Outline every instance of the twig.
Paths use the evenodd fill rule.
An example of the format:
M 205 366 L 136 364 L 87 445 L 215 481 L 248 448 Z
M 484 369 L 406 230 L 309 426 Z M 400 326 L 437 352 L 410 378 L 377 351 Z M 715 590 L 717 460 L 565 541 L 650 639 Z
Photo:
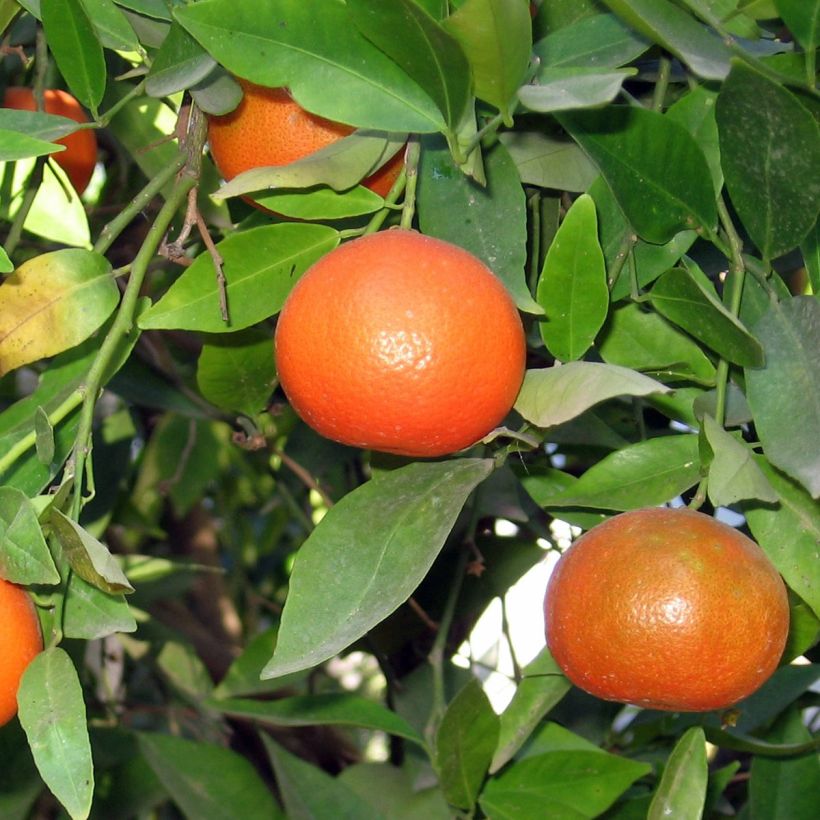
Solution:
M 224 261 L 215 245 L 205 222 L 199 209 L 195 204 L 195 213 L 196 223 L 201 237 L 212 259 L 215 270 L 219 299 L 221 318 L 227 324 L 230 318 L 229 314 L 226 287 L 227 283 L 224 273 Z M 195 194 L 197 188 L 191 192 Z M 196 199 L 194 194 L 194 204 Z
M 415 613 L 425 626 L 433 632 L 437 633 L 439 629 L 439 624 L 431 618 L 421 605 L 420 605 L 413 595 L 406 601 L 411 610 Z

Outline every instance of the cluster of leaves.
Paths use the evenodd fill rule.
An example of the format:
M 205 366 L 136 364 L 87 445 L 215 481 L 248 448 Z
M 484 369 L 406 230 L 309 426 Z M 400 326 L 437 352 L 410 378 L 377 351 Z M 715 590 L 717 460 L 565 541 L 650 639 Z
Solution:
M 20 691 L 20 721 L 0 730 L 0 815 L 21 819 L 50 806 L 43 780 L 71 817 L 131 817 L 171 801 L 188 817 L 594 817 L 719 815 L 743 804 L 754 817 L 811 817 L 820 773 L 804 718 L 818 666 L 786 663 L 814 647 L 820 627 L 820 407 L 819 97 L 815 84 L 818 0 L 462 0 L 199 0 L 0 0 L 0 25 L 23 53 L 36 51 L 34 86 L 61 78 L 104 131 L 105 181 L 81 203 L 47 157 L 77 124 L 38 112 L 2 112 L 0 215 L 10 225 L 0 269 L 10 274 L 0 287 L 0 575 L 30 588 L 40 608 L 47 647 L 27 671 Z M 515 673 L 512 702 L 497 716 L 477 679 L 448 661 L 483 609 L 541 559 L 553 518 L 586 529 L 615 512 L 679 500 L 737 511 L 791 588 L 792 628 L 782 669 L 733 715 L 665 715 L 602 703 L 570 688 L 546 651 Z M 298 275 L 341 241 L 398 221 L 475 252 L 504 281 L 529 323 L 530 368 L 508 425 L 471 452 L 434 462 L 408 463 L 333 445 L 301 425 L 276 389 L 270 325 Z M 248 172 L 222 187 L 203 149 L 201 115 L 231 111 L 241 94 L 231 74 L 290 91 L 310 111 L 361 129 L 305 162 Z M 377 699 L 344 689 L 332 669 L 351 647 L 376 658 L 384 683 Z M 356 184 L 408 142 L 406 170 L 386 200 Z M 340 726 L 390 735 L 390 762 L 363 762 L 359 739 Z M 216 252 L 187 237 L 195 221 L 217 235 Z M 24 70 L 12 48 L 4 61 L 5 80 L 20 80 Z M 235 196 L 250 195 L 283 217 L 255 212 Z M 498 535 L 497 519 L 515 522 L 515 536 Z M 720 749 L 708 767 L 705 737 Z

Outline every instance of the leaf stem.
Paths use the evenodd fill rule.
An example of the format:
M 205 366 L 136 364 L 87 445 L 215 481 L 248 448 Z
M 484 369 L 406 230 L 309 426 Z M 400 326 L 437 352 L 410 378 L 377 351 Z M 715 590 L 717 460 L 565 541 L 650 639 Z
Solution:
M 652 106 L 652 110 L 658 112 L 663 112 L 666 93 L 668 88 L 671 72 L 671 61 L 667 56 L 662 56 L 659 61 L 659 65 L 657 77 L 653 93 Z
M 415 216 L 415 206 L 418 175 L 418 168 L 420 156 L 420 140 L 416 137 L 412 137 L 408 142 L 405 161 L 406 181 L 400 226 L 404 230 L 410 230 Z

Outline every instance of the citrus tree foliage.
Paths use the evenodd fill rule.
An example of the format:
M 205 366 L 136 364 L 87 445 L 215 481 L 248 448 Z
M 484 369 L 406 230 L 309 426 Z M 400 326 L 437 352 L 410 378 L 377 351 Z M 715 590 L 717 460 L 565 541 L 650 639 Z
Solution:
M 0 573 L 36 596 L 47 647 L 23 677 L 18 718 L 0 730 L 0 816 L 21 819 L 60 803 L 71 817 L 137 817 L 172 804 L 186 817 L 694 817 L 744 812 L 760 818 L 815 817 L 820 774 L 805 707 L 815 706 L 820 618 L 820 317 L 818 0 L 458 0 L 0 0 L 3 85 L 65 86 L 88 111 L 102 146 L 98 177 L 81 202 L 49 157 L 77 123 L 41 113 L 0 111 L 0 271 Z M 513 700 L 497 715 L 476 677 L 449 660 L 484 608 L 554 548 L 555 519 L 585 530 L 617 512 L 681 500 L 706 510 L 731 507 L 791 588 L 791 633 L 781 667 L 763 688 L 728 714 L 664 714 L 598 701 L 570 687 L 546 651 L 515 667 Z M 502 279 L 525 317 L 529 343 L 527 378 L 505 426 L 470 450 L 438 461 L 413 463 L 324 441 L 297 419 L 277 385 L 271 340 L 277 313 L 297 277 L 340 241 L 400 223 L 473 251 Z M 247 172 L 225 185 L 206 154 L 204 116 L 229 112 L 241 97 L 234 75 L 266 86 L 286 86 L 307 110 L 359 130 L 310 162 Z M 406 142 L 405 172 L 385 199 L 356 184 Z M 334 669 L 354 648 L 380 670 L 370 688 L 343 685 Z M 382 757 L 364 754 L 372 737 L 388 738 Z M 494 662 L 489 657 L 470 659 L 479 679 Z M 530 628 L 542 631 L 540 603 L 535 602 Z M 279 216 L 249 207 L 258 198 Z

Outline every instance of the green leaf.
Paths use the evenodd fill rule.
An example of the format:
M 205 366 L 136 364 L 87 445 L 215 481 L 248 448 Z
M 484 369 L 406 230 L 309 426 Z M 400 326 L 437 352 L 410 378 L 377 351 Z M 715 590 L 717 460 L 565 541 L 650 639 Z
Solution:
M 705 735 L 702 727 L 696 726 L 688 729 L 675 745 L 667 761 L 659 784 L 654 794 L 646 820 L 663 820 L 670 817 L 691 818 L 699 817 L 703 814 L 708 778 Z
M 205 251 L 185 270 L 161 299 L 140 318 L 139 324 L 142 329 L 176 328 L 216 333 L 224 333 L 245 328 L 278 312 L 296 281 L 310 265 L 339 243 L 339 235 L 336 230 L 322 225 L 296 224 L 276 224 L 233 233 L 216 246 L 223 260 L 229 321 L 224 323 L 220 314 L 218 285 L 212 257 Z
M 708 496 L 714 506 L 728 506 L 740 500 L 755 499 L 776 504 L 779 498 L 758 466 L 749 447 L 722 428 L 711 415 L 706 414 L 703 418 L 703 430 L 713 455 L 709 467 Z
M 682 268 L 672 268 L 656 281 L 650 293 L 651 303 L 657 311 L 729 361 L 746 366 L 759 366 L 764 360 L 763 349 L 755 337 L 724 307 L 711 287 L 707 288 L 701 278 L 692 275 Z
M 668 0 L 602 0 L 605 4 L 635 30 L 650 40 L 664 47 L 678 57 L 696 73 L 705 79 L 722 80 L 729 71 L 730 49 L 715 33 L 696 22 L 689 14 Z
M 574 506 L 623 511 L 662 504 L 669 501 L 694 485 L 700 477 L 700 466 L 697 435 L 663 436 L 634 444 L 610 454 L 594 465 L 566 490 L 547 499 L 542 505 L 547 508 Z
M 715 367 L 697 344 L 689 337 L 657 313 L 643 310 L 638 304 L 630 302 L 618 305 L 610 312 L 605 325 L 598 337 L 597 348 L 605 362 L 671 379 L 693 380 L 707 384 L 714 383 Z
M 579 67 L 614 68 L 631 62 L 648 49 L 651 45 L 645 38 L 623 23 L 614 14 L 595 14 L 553 31 L 535 45 L 533 50 L 543 66 L 555 67 Z
M 224 184 L 214 195 L 218 198 L 225 198 L 247 193 L 284 188 L 299 188 L 317 185 L 328 185 L 341 192 L 354 186 L 377 169 L 403 146 L 406 139 L 405 135 L 375 133 L 364 131 L 346 136 L 296 161 L 286 165 L 254 168 L 243 172 Z
M 716 114 L 719 128 L 722 164 L 731 200 L 745 228 L 766 259 L 780 256 L 800 244 L 816 221 L 820 199 L 820 178 L 817 173 L 820 162 L 820 132 L 813 116 L 791 92 L 736 59 L 718 97 Z
M 25 494 L 12 487 L 0 487 L 0 577 L 11 582 L 24 585 L 37 584 L 58 584 L 60 577 L 43 536 L 35 509 Z
M 65 150 L 65 146 L 57 145 L 14 130 L 8 130 L 3 127 L 0 131 L 0 162 L 13 161 L 26 158 L 54 154 Z
M 515 409 L 527 420 L 539 427 L 545 428 L 555 426 L 578 416 L 591 407 L 605 400 L 626 395 L 641 396 L 656 393 L 669 393 L 670 388 L 648 377 L 623 367 L 592 362 L 571 362 L 549 368 L 527 371 L 522 387 L 515 404 Z
M 820 761 L 816 752 L 782 759 L 759 756 L 752 757 L 750 771 L 749 800 L 750 815 L 754 817 L 787 817 L 796 820 L 810 820 L 816 813 L 816 795 L 820 790 Z M 780 717 L 766 736 L 766 741 L 784 744 L 802 744 L 812 740 L 811 734 L 803 722 L 801 710 L 794 704 Z
M 815 50 L 820 42 L 820 0 L 776 0 L 777 10 L 791 32 L 806 52 Z
M 810 283 L 811 283 L 812 292 L 816 297 L 820 298 L 820 221 L 817 221 L 814 227 L 806 237 L 801 246 L 801 250 Z
M 423 746 L 424 742 L 418 732 L 400 716 L 378 703 L 356 695 L 344 693 L 329 693 L 312 695 L 287 697 L 269 701 L 235 698 L 213 698 L 207 702 L 209 707 L 230 716 L 252 721 L 264 726 L 295 726 L 334 725 L 355 726 L 383 732 L 406 739 Z
M 218 64 L 205 78 L 189 89 L 192 97 L 200 109 L 207 114 L 218 115 L 224 115 L 234 110 L 240 103 L 242 96 L 242 89 L 233 77 Z
M 52 647 L 37 655 L 29 665 L 22 678 L 18 694 L 19 718 L 26 733 L 35 762 L 44 782 L 73 818 L 87 818 L 90 811 L 94 787 L 94 771 L 86 720 L 86 713 L 81 685 L 73 663 L 65 651 L 57 647 Z
M 207 818 L 211 820 L 235 820 L 240 817 L 250 820 L 284 820 L 284 815 L 268 789 L 248 759 L 230 749 L 201 741 L 194 742 L 173 736 L 145 732 L 138 735 L 140 750 L 176 805 L 190 818 Z
M 287 86 L 298 103 L 306 109 L 329 119 L 359 127 L 388 131 L 427 133 L 444 129 L 446 124 L 435 102 L 391 59 L 363 36 L 353 24 L 347 6 L 334 0 L 314 0 L 309 4 L 299 0 L 279 0 L 269 14 L 260 14 L 257 0 L 204 0 L 195 4 L 176 8 L 175 17 L 205 48 L 217 61 L 231 72 L 259 84 L 271 87 Z
M 118 5 L 134 11 L 152 18 L 169 21 L 172 19 L 167 0 L 116 0 Z
M 517 687 L 512 699 L 500 717 L 500 728 L 498 742 L 490 768 L 491 773 L 497 772 L 517 754 L 532 732 L 542 721 L 544 717 L 566 694 L 571 686 L 545 647 L 539 654 L 522 672 L 522 678 Z
M 765 551 L 788 585 L 793 590 L 813 609 L 814 613 L 820 617 L 820 513 L 816 504 L 802 487 L 776 470 L 764 458 L 758 457 L 757 463 L 780 497 L 780 507 L 765 506 L 756 501 L 744 502 L 742 509 L 754 538 Z
M 648 764 L 596 751 L 555 751 L 517 761 L 489 781 L 483 791 L 479 802 L 486 815 L 498 820 L 520 820 L 524 818 L 549 817 L 558 820 L 599 816 L 636 780 L 650 772 L 651 768 Z
M 355 187 L 341 192 L 328 187 L 319 187 L 308 190 L 292 191 L 285 190 L 275 191 L 262 195 L 256 194 L 252 197 L 254 201 L 269 211 L 296 219 L 326 221 L 370 214 L 384 207 L 384 201 L 382 197 L 360 184 Z
M 0 248 L 0 273 L 4 274 L 13 271 L 14 267 L 5 250 L 1 245 Z
M 248 329 L 237 333 L 212 337 L 203 346 L 197 365 L 197 384 L 203 396 L 218 407 L 229 410 L 238 411 L 252 417 L 266 407 L 276 383 L 276 376 L 271 335 L 259 330 Z
M 699 228 L 711 230 L 716 220 L 716 204 L 708 164 L 696 141 L 681 125 L 653 111 L 634 107 L 611 106 L 600 110 L 570 112 L 558 115 L 558 119 L 598 166 L 629 221 L 644 240 L 659 244 L 667 243 L 679 230 Z
M 75 521 L 56 509 L 52 509 L 49 521 L 50 526 L 59 540 L 65 555 L 74 571 L 84 580 L 102 590 L 110 593 L 133 592 L 133 588 L 108 549 Z
M 347 0 L 346 4 L 353 22 L 360 32 L 389 57 L 433 99 L 442 115 L 449 131 L 457 130 L 466 113 L 470 99 L 470 66 L 458 41 L 435 19 L 412 0 L 394 0 L 390 4 L 378 0 Z
M 164 97 L 195 85 L 204 79 L 216 65 L 214 59 L 206 53 L 200 44 L 179 24 L 173 23 L 168 34 L 153 60 L 146 78 L 145 93 L 155 97 Z
M 706 159 L 712 176 L 715 194 L 719 194 L 723 185 L 723 173 L 720 154 L 719 135 L 715 112 L 717 93 L 703 86 L 697 86 L 674 103 L 666 113 L 667 117 L 682 125 L 695 139 Z
M 23 264 L 0 284 L 0 375 L 26 364 L 63 351 L 82 342 L 101 326 L 114 310 L 119 299 L 119 291 L 111 275 L 111 266 L 104 257 L 96 253 L 79 249 L 65 249 L 36 256 Z
M 499 721 L 479 681 L 474 679 L 465 685 L 451 702 L 443 716 L 436 735 L 434 763 L 439 776 L 439 782 L 445 798 L 449 804 L 467 810 L 474 806 L 495 750 L 499 733 Z
M 817 446 L 820 436 L 820 303 L 815 297 L 801 296 L 771 305 L 770 309 L 754 326 L 755 334 L 762 344 L 766 357 L 766 366 L 758 369 L 745 368 L 748 401 L 754 415 L 756 430 L 770 462 L 801 482 L 816 499 L 820 494 L 820 451 Z
M 262 677 L 273 677 L 314 666 L 342 650 L 390 614 L 411 595 L 433 563 L 469 494 L 491 472 L 492 462 L 479 459 L 462 459 L 437 463 L 418 462 L 377 476 L 344 497 L 331 508 L 300 549 L 295 562 L 282 617 L 278 642 L 273 658 L 263 670 Z
M 291 754 L 264 734 L 263 741 L 275 771 L 277 785 L 281 791 L 288 820 L 316 820 L 327 817 L 342 820 L 358 820 L 362 818 L 377 820 L 386 820 L 383 816 L 340 780 L 333 777 L 319 768 Z
M 524 277 L 526 257 L 526 200 L 515 165 L 502 145 L 498 144 L 484 155 L 487 182 L 486 187 L 481 187 L 459 170 L 441 140 L 423 142 L 418 185 L 418 218 L 422 233 L 451 242 L 471 252 L 484 262 L 504 282 L 520 309 L 540 313 L 540 309 L 528 291 Z
M 617 96 L 624 81 L 638 72 L 633 68 L 604 71 L 598 68 L 575 67 L 569 68 L 558 68 L 546 67 L 540 71 L 536 77 L 537 83 L 524 85 L 518 90 L 518 98 L 524 106 L 531 110 L 543 113 L 595 107 L 611 101 Z
M 550 352 L 560 361 L 578 360 L 591 346 L 607 315 L 609 300 L 604 257 L 597 239 L 597 221 L 594 200 L 584 193 L 573 204 L 567 213 L 547 253 L 535 297 L 546 315 L 539 322 L 540 333 Z
M 35 447 L 38 459 L 45 465 L 50 465 L 54 457 L 55 449 L 54 431 L 47 415 L 42 407 L 38 407 L 35 413 L 34 420 L 34 428 L 36 436 Z
M 72 573 L 68 583 L 63 620 L 63 633 L 65 637 L 87 640 L 95 640 L 117 632 L 128 633 L 136 631 L 137 624 L 122 594 L 110 594 L 102 591 L 83 580 L 79 575 Z
M 108 48 L 124 51 L 138 51 L 140 46 L 136 34 L 122 11 L 114 4 L 113 0 L 80 0 L 83 5 L 101 43 Z
M 95 115 L 104 95 L 107 77 L 103 51 L 85 7 L 80 0 L 41 0 L 42 23 L 50 50 L 73 95 Z
M 532 39 L 531 21 L 525 3 L 518 0 L 466 0 L 446 19 L 444 26 L 460 43 L 470 63 L 475 93 L 478 98 L 495 106 L 506 120 L 512 117 L 515 93 L 524 80 L 529 63 Z
M 499 139 L 506 148 L 517 168 L 521 181 L 526 184 L 563 191 L 580 192 L 586 190 L 598 175 L 597 169 L 589 160 L 576 143 L 570 141 L 554 139 L 538 131 L 506 131 L 499 134 Z

